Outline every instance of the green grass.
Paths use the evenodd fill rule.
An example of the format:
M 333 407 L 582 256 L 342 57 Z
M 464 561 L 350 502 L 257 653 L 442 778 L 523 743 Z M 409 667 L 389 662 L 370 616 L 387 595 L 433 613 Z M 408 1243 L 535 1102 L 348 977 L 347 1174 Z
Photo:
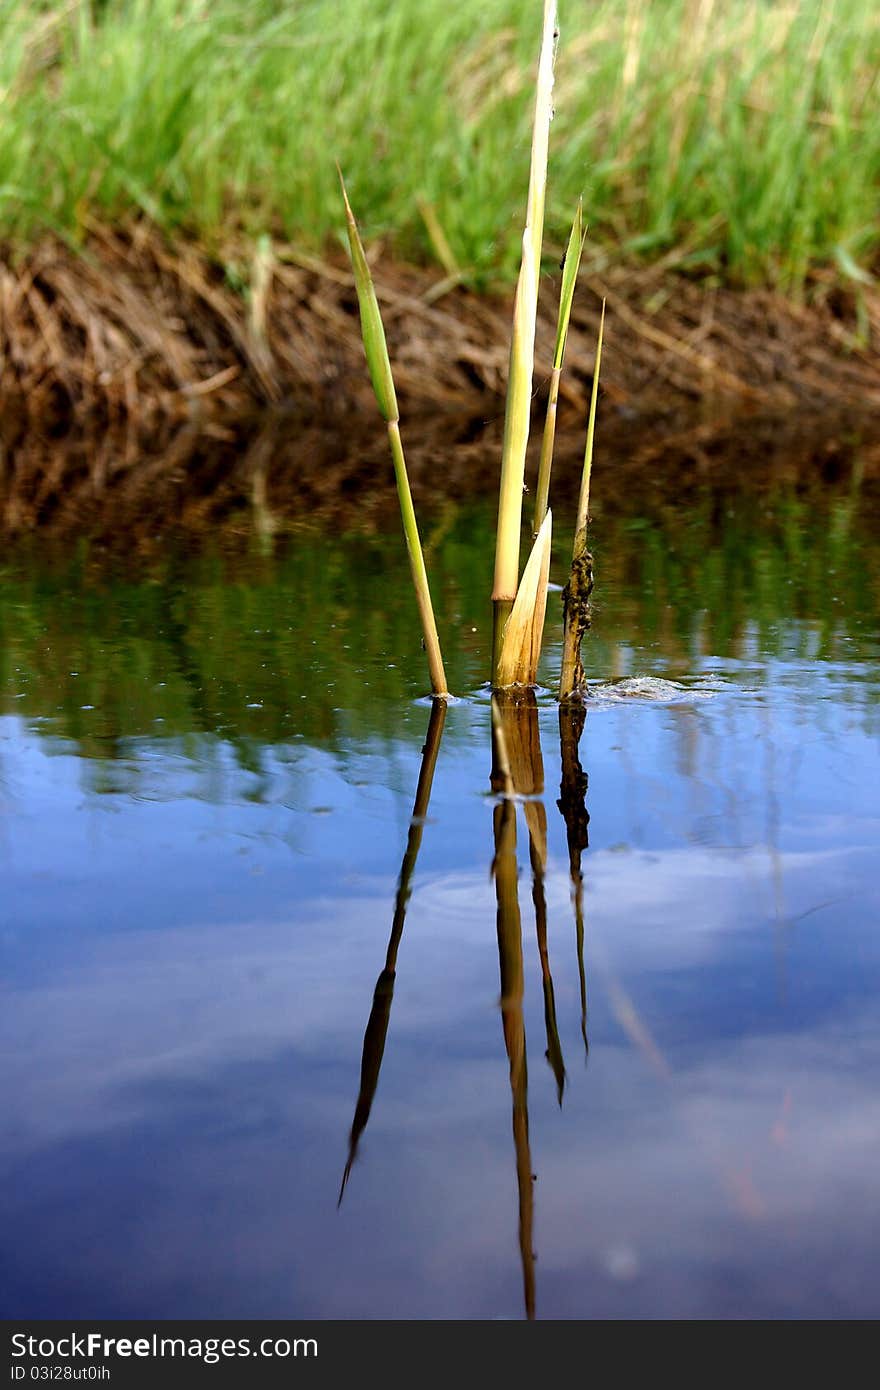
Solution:
M 540 0 L 486 0 L 456 6 L 444 0 L 247 0 L 68 0 L 68 4 L 0 0 L 0 235 L 21 245 L 48 227 L 80 240 L 90 223 L 141 212 L 169 231 L 183 230 L 222 256 L 235 234 L 275 236 L 318 251 L 342 229 L 334 160 L 341 162 L 367 239 L 385 236 L 399 255 L 430 260 L 434 251 L 418 199 L 432 206 L 456 262 L 474 283 L 515 277 L 529 154 L 533 80 L 541 18 Z M 732 281 L 769 282 L 795 291 L 812 265 L 829 263 L 845 274 L 876 262 L 880 236 L 880 8 L 863 0 L 594 0 L 560 0 L 561 32 L 551 153 L 547 231 L 551 242 L 564 243 L 574 202 L 582 191 L 591 241 L 650 257 L 682 249 L 691 263 Z

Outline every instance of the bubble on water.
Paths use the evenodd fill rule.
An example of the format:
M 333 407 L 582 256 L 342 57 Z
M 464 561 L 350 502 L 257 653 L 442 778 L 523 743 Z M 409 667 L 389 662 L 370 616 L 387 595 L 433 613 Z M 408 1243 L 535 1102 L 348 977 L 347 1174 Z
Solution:
M 635 1278 L 639 1271 L 640 1264 L 638 1254 L 632 1246 L 622 1243 L 612 1247 L 606 1251 L 604 1261 L 606 1269 L 611 1278 L 620 1282 L 626 1282 Z
M 696 685 L 686 685 L 676 681 L 654 676 L 635 676 L 609 682 L 591 684 L 588 691 L 591 702 L 610 703 L 628 700 L 673 703 L 709 698 L 715 693 L 715 689 L 702 682 Z

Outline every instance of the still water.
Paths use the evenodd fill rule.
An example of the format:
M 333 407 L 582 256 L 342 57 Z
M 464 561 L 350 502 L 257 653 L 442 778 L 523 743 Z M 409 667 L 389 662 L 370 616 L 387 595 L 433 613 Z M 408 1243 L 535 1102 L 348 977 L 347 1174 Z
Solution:
M 560 718 L 551 691 L 559 661 L 558 606 L 552 602 L 538 698 L 501 714 L 515 797 L 492 794 L 487 609 L 491 504 L 440 509 L 425 527 L 448 675 L 458 698 L 440 721 L 425 700 L 424 661 L 397 532 L 256 531 L 184 544 L 173 536 L 138 559 L 44 546 L 7 554 L 0 568 L 0 845 L 4 1101 L 0 1118 L 0 1227 L 7 1317 L 876 1317 L 880 1282 L 880 945 L 876 856 L 880 842 L 878 490 L 855 471 L 822 488 L 791 479 L 755 495 L 705 486 L 687 506 L 633 489 L 596 520 L 597 591 L 586 660 L 593 682 L 583 730 Z M 565 536 L 558 537 L 554 578 L 562 580 Z

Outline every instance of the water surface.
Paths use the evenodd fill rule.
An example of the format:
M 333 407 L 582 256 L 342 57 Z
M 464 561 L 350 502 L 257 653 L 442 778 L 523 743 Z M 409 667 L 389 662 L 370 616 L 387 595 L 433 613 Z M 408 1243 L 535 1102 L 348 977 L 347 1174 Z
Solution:
M 471 503 L 430 515 L 425 528 L 448 674 L 459 698 L 430 730 L 423 655 L 397 532 L 296 531 L 156 546 L 145 559 L 33 546 L 7 554 L 0 569 L 0 824 L 4 1103 L 0 1141 L 0 1226 L 7 1316 L 402 1318 L 876 1316 L 880 1033 L 877 909 L 880 556 L 876 489 L 855 472 L 824 488 L 794 480 L 762 493 L 696 488 L 688 503 L 635 490 L 596 519 L 597 609 L 586 662 L 594 680 L 582 733 L 559 719 L 551 691 L 560 660 L 554 604 L 537 701 L 506 716 L 515 798 L 493 794 L 488 667 L 491 504 Z

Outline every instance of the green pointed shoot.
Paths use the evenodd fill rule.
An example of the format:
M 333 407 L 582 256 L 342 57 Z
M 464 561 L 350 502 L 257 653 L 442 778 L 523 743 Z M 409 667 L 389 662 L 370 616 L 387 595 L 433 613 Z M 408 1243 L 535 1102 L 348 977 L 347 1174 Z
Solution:
M 582 543 L 586 547 L 586 534 L 589 518 L 589 499 L 595 430 L 606 305 L 603 298 L 595 360 L 581 488 L 579 498 L 575 535 L 575 554 L 583 532 Z
M 562 702 L 579 698 L 584 682 L 584 670 L 581 658 L 582 639 L 590 621 L 589 600 L 593 585 L 592 558 L 588 549 L 589 498 L 605 315 L 605 303 L 603 299 L 594 369 L 582 479 L 577 514 L 570 575 L 563 595 L 564 625 L 560 698 Z
M 383 324 L 372 278 L 347 194 L 341 170 L 338 170 L 346 214 L 348 238 L 360 312 L 363 344 L 373 387 L 381 413 L 386 422 L 394 467 L 404 532 L 428 660 L 432 689 L 435 696 L 445 696 L 448 692 L 422 548 L 414 510 L 399 427 L 399 413 Z
M 502 456 L 493 597 L 494 615 L 493 682 L 497 683 L 497 670 L 505 625 L 517 592 L 526 447 L 528 442 L 534 360 L 534 346 L 544 215 L 556 40 L 556 0 L 545 0 L 541 48 L 538 68 L 527 210 L 522 240 L 522 258 L 514 311 Z
M 532 535 L 537 536 L 548 507 L 550 476 L 555 438 L 559 385 L 574 294 L 586 233 L 583 223 L 582 200 L 579 199 L 564 258 L 555 348 L 539 467 Z
M 384 328 L 371 274 L 347 193 L 341 170 L 337 166 L 345 208 L 349 243 L 360 312 L 362 337 L 368 368 L 379 408 L 386 422 L 399 421 L 399 413 Z

